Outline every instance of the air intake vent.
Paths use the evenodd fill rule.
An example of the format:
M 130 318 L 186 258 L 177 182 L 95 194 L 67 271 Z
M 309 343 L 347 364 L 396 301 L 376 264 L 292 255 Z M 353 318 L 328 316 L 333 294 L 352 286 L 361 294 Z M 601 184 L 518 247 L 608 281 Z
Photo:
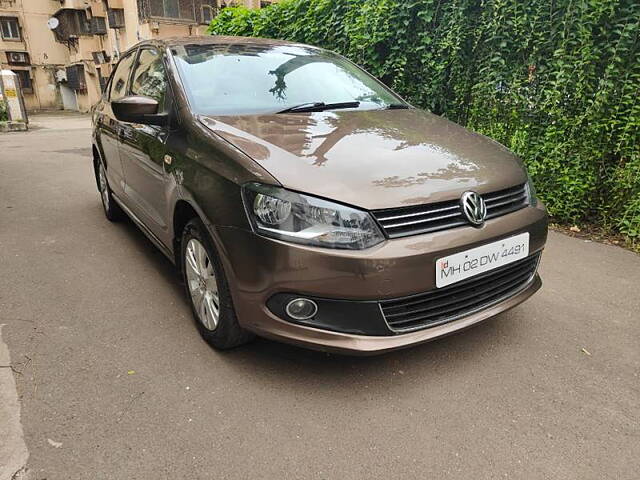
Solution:
M 518 293 L 531 281 L 536 271 L 540 255 L 537 253 L 526 258 L 450 286 L 403 298 L 387 300 L 380 302 L 383 313 L 390 328 L 398 333 L 436 326 L 459 318 L 504 300 Z

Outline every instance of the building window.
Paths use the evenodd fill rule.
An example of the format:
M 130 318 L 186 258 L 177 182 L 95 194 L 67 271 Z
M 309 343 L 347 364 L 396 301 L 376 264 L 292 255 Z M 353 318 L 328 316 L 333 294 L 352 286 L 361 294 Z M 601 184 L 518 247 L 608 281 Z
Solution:
M 30 75 L 30 70 L 12 70 L 18 77 L 19 83 L 21 88 L 24 93 L 33 93 L 33 88 L 32 81 Z
M 91 33 L 95 35 L 106 35 L 107 33 L 106 21 L 105 17 L 95 16 L 90 19 L 90 25 Z
M 18 20 L 18 18 L 14 17 L 0 17 L 0 32 L 3 40 L 21 40 L 20 30 Z
M 191 20 L 194 20 L 193 1 L 187 0 L 149 0 L 150 17 Z
M 110 59 L 109 55 L 104 51 L 99 51 L 95 52 L 92 52 L 92 56 L 95 63 L 98 64 L 104 64 L 109 63 Z
M 201 16 L 200 23 L 204 24 L 208 24 L 212 21 L 216 14 L 216 8 L 210 5 L 202 5 L 201 8 Z
M 109 28 L 114 29 L 124 28 L 125 24 L 124 9 L 109 8 L 107 12 L 108 20 L 109 24 Z
M 73 66 L 66 67 L 67 83 L 70 88 L 77 91 L 85 91 L 87 87 L 86 86 L 84 67 L 82 64 L 72 65 Z
M 105 93 L 106 85 L 108 81 L 108 77 L 105 77 L 102 75 L 101 68 L 96 69 L 99 81 L 100 89 L 101 93 Z
M 208 23 L 216 13 L 218 2 L 217 0 L 138 0 L 138 7 L 139 17 L 144 20 L 161 20 L 166 19 L 174 21 L 177 20 L 187 23 Z

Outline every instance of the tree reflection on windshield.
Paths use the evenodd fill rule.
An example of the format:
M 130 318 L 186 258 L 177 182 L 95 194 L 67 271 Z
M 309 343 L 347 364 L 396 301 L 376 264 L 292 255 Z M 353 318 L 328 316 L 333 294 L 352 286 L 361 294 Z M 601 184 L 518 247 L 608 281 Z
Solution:
M 359 102 L 358 110 L 369 110 L 403 102 L 383 85 L 355 65 L 336 54 L 319 49 L 295 44 L 276 45 L 239 43 L 235 44 L 191 44 L 173 47 L 172 51 L 194 110 L 198 113 L 221 115 L 272 113 L 300 104 L 320 102 L 328 103 Z

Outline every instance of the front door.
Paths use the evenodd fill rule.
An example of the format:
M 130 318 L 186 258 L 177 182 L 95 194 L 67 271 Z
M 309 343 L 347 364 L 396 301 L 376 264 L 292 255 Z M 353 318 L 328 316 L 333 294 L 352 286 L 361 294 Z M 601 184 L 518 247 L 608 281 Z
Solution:
M 69 110 L 78 111 L 78 107 L 77 98 L 74 90 L 73 90 L 64 84 L 59 84 L 59 88 L 61 96 L 64 111 L 65 110 Z
M 166 241 L 168 236 L 168 220 L 169 216 L 166 183 L 168 178 L 163 165 L 166 148 L 165 144 L 168 133 L 168 127 L 127 123 L 123 122 L 120 134 L 120 154 L 125 176 L 125 192 L 135 213 L 160 240 Z M 167 89 L 167 81 L 161 53 L 153 47 L 141 47 L 132 75 L 129 94 L 146 96 L 159 101 L 159 114 L 168 108 Z

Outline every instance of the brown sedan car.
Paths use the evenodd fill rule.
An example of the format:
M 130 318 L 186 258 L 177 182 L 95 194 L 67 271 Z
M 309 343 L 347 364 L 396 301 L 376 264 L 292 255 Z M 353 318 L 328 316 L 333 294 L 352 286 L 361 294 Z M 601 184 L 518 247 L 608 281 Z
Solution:
M 523 302 L 542 286 L 536 271 L 547 236 L 547 212 L 538 200 L 522 162 L 502 145 L 433 114 L 414 108 L 370 75 L 339 55 L 312 46 L 271 40 L 214 36 L 143 42 L 122 55 L 93 114 L 93 150 L 96 178 L 107 218 L 114 221 L 125 213 L 181 270 L 196 322 L 203 337 L 216 348 L 229 348 L 245 342 L 254 334 L 318 349 L 354 353 L 383 352 L 423 342 L 463 329 Z

